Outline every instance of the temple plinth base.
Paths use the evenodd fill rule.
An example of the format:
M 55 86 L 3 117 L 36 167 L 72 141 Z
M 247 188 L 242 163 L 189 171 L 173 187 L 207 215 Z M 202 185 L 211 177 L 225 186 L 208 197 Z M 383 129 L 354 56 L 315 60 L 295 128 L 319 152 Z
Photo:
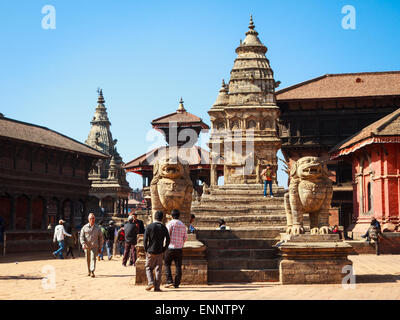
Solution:
M 280 281 L 283 284 L 340 284 L 348 272 L 342 269 L 346 266 L 352 265 L 352 261 L 348 259 L 348 255 L 352 250 L 352 246 L 339 240 L 339 235 L 317 235 L 305 234 L 294 236 L 281 234 L 281 240 L 287 241 L 279 247 L 281 259 L 279 267 Z
M 195 234 L 189 234 L 183 250 L 182 275 L 181 285 L 206 285 L 208 281 L 207 271 L 208 267 L 206 257 L 206 247 L 204 244 L 197 240 Z M 138 240 L 137 248 L 138 258 L 136 262 L 136 270 L 135 285 L 147 285 L 147 280 L 145 266 L 146 259 L 143 244 L 143 236 L 141 235 Z M 166 284 L 165 269 L 163 265 L 161 286 L 162 285 Z M 173 278 L 175 275 L 175 266 L 173 262 L 171 268 Z

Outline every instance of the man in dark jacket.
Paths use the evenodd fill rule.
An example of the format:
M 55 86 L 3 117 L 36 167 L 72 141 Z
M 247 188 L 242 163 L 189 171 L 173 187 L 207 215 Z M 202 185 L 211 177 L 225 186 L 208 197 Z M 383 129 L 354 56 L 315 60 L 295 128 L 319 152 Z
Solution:
M 133 222 L 133 215 L 129 216 L 128 221 L 124 226 L 125 234 L 125 245 L 124 254 L 123 258 L 122 265 L 126 267 L 126 265 L 129 255 L 130 257 L 130 265 L 131 265 L 135 264 L 136 260 L 136 252 L 135 247 L 137 243 L 137 239 L 138 231 L 137 225 Z
M 114 241 L 115 239 L 115 230 L 114 221 L 112 220 L 109 221 L 109 225 L 106 229 L 106 232 L 105 237 L 108 260 L 111 260 L 112 258 Z
M 134 213 L 132 214 L 133 218 L 133 222 L 137 225 L 139 232 L 137 233 L 141 234 L 144 234 L 145 230 L 144 224 L 142 220 L 137 219 L 137 217 L 136 213 Z
M 146 288 L 147 292 L 154 288 L 154 291 L 161 291 L 160 288 L 162 271 L 163 259 L 163 254 L 169 246 L 170 241 L 170 237 L 167 229 L 162 223 L 163 215 L 163 211 L 157 211 L 154 216 L 155 222 L 148 225 L 145 231 L 143 239 L 144 249 L 146 253 L 146 260 L 145 264 L 146 270 L 146 274 L 148 281 L 148 285 Z M 155 268 L 155 282 L 153 272 Z

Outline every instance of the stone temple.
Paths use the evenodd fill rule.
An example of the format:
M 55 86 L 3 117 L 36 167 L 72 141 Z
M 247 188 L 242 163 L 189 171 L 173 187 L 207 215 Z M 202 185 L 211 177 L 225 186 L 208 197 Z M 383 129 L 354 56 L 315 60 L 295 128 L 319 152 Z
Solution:
M 279 260 L 277 250 L 273 246 L 286 229 L 286 219 L 283 196 L 285 188 L 277 186 L 276 175 L 273 184 L 274 198 L 263 196 L 263 186 L 260 174 L 268 163 L 277 172 L 277 152 L 282 144 L 277 132 L 277 120 L 279 116 L 279 109 L 276 104 L 275 89 L 279 83 L 275 81 L 269 61 L 266 56 L 267 48 L 261 43 L 251 17 L 246 37 L 236 49 L 237 56 L 232 69 L 229 84 L 223 82 L 215 103 L 208 112 L 212 125 L 209 146 L 211 159 L 210 186 L 202 195 L 201 199 L 192 203 L 191 213 L 196 215 L 197 238 L 207 246 L 208 282 L 279 281 Z M 218 185 L 216 168 L 222 163 L 224 167 L 224 185 Z M 224 219 L 231 231 L 216 231 L 220 217 Z
M 100 89 L 94 116 L 91 122 L 91 128 L 85 143 L 91 147 L 109 156 L 109 158 L 99 160 L 90 172 L 88 176 L 91 186 L 89 192 L 91 199 L 88 205 L 89 212 L 92 212 L 101 217 L 122 216 L 128 214 L 128 197 L 131 190 L 126 179 L 126 174 L 123 168 L 124 163 L 116 148 L 117 140 L 113 138 L 110 128 L 111 124 L 108 117 L 102 90 Z
M 201 201 L 193 204 L 192 211 L 196 216 L 198 226 L 205 228 L 215 228 L 217 219 L 222 217 L 230 227 L 243 228 L 249 232 L 252 227 L 265 226 L 261 228 L 271 231 L 265 236 L 273 238 L 283 231 L 285 226 L 285 214 L 283 208 L 283 188 L 279 188 L 275 179 L 273 188 L 276 198 L 263 198 L 263 187 L 260 174 L 268 163 L 277 172 L 277 152 L 281 145 L 277 130 L 277 119 L 279 115 L 279 110 L 275 98 L 275 89 L 278 85 L 274 78 L 269 61 L 265 55 L 268 48 L 262 44 L 251 17 L 249 28 L 244 39 L 236 49 L 237 57 L 231 72 L 231 78 L 228 84 L 223 81 L 216 101 L 209 111 L 212 127 L 209 143 L 211 159 L 211 175 L 209 192 L 203 194 Z M 219 164 L 216 159 L 218 154 L 222 155 L 224 167 L 224 185 L 218 186 L 214 168 Z

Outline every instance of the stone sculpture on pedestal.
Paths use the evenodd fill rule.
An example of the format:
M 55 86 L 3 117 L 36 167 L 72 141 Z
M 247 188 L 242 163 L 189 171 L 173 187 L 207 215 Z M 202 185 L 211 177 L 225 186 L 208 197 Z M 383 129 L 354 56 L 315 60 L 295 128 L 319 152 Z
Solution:
M 159 160 L 154 164 L 153 171 L 154 176 L 151 183 L 151 192 L 152 210 L 153 216 L 156 211 L 161 210 L 164 214 L 164 222 L 170 219 L 170 214 L 173 209 L 178 209 L 180 212 L 180 220 L 187 226 L 189 225 L 193 188 L 193 184 L 190 178 L 189 171 L 189 166 L 165 157 Z
M 287 229 L 286 233 L 296 235 L 304 233 L 303 222 L 303 215 L 308 212 L 310 216 L 310 234 L 328 234 L 329 230 L 329 210 L 333 192 L 332 183 L 330 179 L 326 165 L 321 162 L 320 158 L 316 157 L 303 157 L 293 164 L 290 170 L 290 177 L 289 192 L 284 195 L 285 207 L 287 218 Z

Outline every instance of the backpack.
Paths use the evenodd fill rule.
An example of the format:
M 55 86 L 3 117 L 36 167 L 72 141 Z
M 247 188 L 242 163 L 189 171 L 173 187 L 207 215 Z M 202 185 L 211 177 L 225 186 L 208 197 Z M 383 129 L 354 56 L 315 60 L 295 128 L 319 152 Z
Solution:
M 122 229 L 119 233 L 118 241 L 125 241 L 125 231 L 123 230 Z

